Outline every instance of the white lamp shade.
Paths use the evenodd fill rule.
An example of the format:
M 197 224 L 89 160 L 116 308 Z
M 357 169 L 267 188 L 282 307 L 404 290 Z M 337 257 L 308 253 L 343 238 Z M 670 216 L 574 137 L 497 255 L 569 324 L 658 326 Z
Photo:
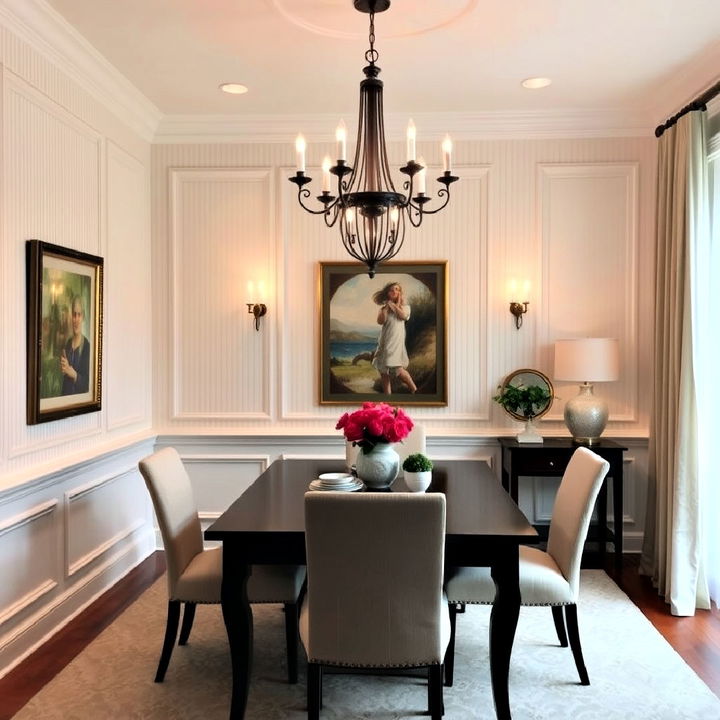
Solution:
M 561 381 L 592 382 L 616 381 L 619 376 L 619 348 L 617 339 L 606 338 L 557 339 L 555 346 L 554 378 Z

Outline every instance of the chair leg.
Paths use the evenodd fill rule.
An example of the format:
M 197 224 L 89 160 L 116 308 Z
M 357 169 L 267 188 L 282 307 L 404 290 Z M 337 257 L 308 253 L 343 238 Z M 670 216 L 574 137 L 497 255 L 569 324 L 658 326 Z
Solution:
M 568 647 L 568 642 L 565 627 L 565 623 L 563 619 L 563 606 L 552 606 L 551 608 L 555 627 L 558 639 L 561 647 Z
M 298 681 L 298 644 L 299 618 L 298 616 L 299 606 L 295 604 L 287 603 L 284 606 L 285 618 L 286 644 L 288 679 L 288 684 L 296 684 Z
M 580 679 L 581 685 L 589 685 L 590 683 L 588 674 L 584 663 L 579 634 L 577 616 L 577 606 L 573 604 L 565 606 L 565 618 L 566 620 L 570 646 L 572 650 L 576 666 Z
M 309 662 L 307 672 L 307 698 L 308 720 L 319 720 L 320 710 L 322 699 L 322 666 L 316 663 Z
M 189 638 L 195 616 L 196 604 L 187 601 L 184 606 L 183 620 L 178 643 L 180 645 L 186 645 Z
M 163 681 L 170 659 L 177 635 L 180 615 L 180 601 L 169 601 L 165 636 L 160 659 L 155 678 L 155 682 L 159 683 Z
M 449 643 L 446 651 L 444 667 L 445 684 L 448 688 L 453 686 L 454 670 L 455 637 L 456 629 L 457 603 L 448 603 L 451 630 Z
M 432 720 L 441 720 L 444 713 L 443 700 L 443 665 L 432 665 L 428 667 L 428 709 Z

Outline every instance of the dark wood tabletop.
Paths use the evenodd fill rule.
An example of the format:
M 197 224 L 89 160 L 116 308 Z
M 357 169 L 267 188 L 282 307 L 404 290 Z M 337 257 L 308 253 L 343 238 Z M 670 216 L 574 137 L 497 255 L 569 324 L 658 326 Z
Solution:
M 276 460 L 205 532 L 206 539 L 225 541 L 242 538 L 242 544 L 248 548 L 247 561 L 254 563 L 304 563 L 304 496 L 310 482 L 324 472 L 344 471 L 344 464 L 339 460 L 311 460 Z M 538 541 L 538 534 L 506 492 L 485 461 L 461 461 L 435 462 L 433 470 L 432 483 L 427 492 L 443 492 L 446 497 L 446 558 L 449 565 L 487 565 L 486 551 L 489 542 L 533 543 Z M 407 491 L 401 474 L 389 491 L 399 492 Z

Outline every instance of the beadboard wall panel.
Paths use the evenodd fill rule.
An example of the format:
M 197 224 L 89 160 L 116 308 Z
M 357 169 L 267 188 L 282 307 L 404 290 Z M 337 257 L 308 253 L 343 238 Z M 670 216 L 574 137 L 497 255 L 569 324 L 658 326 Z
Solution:
M 543 263 L 544 313 L 542 334 L 550 355 L 544 365 L 552 367 L 552 348 L 555 338 L 612 337 L 618 339 L 621 352 L 620 376 L 617 382 L 599 384 L 595 391 L 609 402 L 610 416 L 615 421 L 633 422 L 638 418 L 637 275 L 638 227 L 637 222 L 638 164 L 599 163 L 590 165 L 540 165 L 538 185 L 539 231 L 542 243 Z M 578 383 L 557 383 L 556 394 L 559 400 L 543 420 L 561 420 L 563 403 L 578 393 Z
M 150 146 L 49 60 L 44 48 L 38 50 L 3 26 L 0 30 L 0 55 L 2 78 L 2 246 L 0 250 L 2 334 L 0 338 L 0 415 L 2 419 L 2 442 L 0 446 L 0 488 L 32 476 L 32 468 L 60 463 L 68 454 L 91 452 L 93 447 L 151 427 L 150 374 L 151 355 L 149 197 Z M 32 237 L 105 257 L 105 297 L 103 411 L 34 426 L 26 426 L 26 324 L 25 243 Z
M 270 170 L 239 170 L 218 169 L 214 170 L 171 170 L 172 274 L 173 419 L 208 420 L 269 419 L 271 412 L 267 332 L 255 332 L 254 324 L 247 315 L 245 303 L 267 299 L 248 295 L 251 289 L 264 295 L 273 257 L 266 249 L 268 238 L 273 238 L 273 188 Z
M 623 379 L 614 388 L 608 383 L 614 410 L 606 434 L 627 437 L 647 435 L 652 310 L 655 143 L 651 138 L 600 139 L 458 141 L 454 157 L 462 160 L 449 206 L 439 215 L 426 218 L 420 230 L 408 230 L 398 261 L 447 259 L 449 274 L 449 405 L 442 408 L 412 408 L 412 414 L 432 433 L 478 433 L 489 436 L 513 433 L 518 428 L 491 399 L 496 387 L 510 370 L 533 366 L 552 376 L 552 342 L 568 333 L 563 324 L 573 308 L 572 295 L 557 293 L 562 276 L 583 276 L 578 333 L 619 335 L 623 354 Z M 318 298 L 318 262 L 347 260 L 335 229 L 326 228 L 321 218 L 307 214 L 297 205 L 296 188 L 288 182 L 294 150 L 288 145 L 238 143 L 211 145 L 158 145 L 153 147 L 153 210 L 155 326 L 154 408 L 158 432 L 213 432 L 325 432 L 334 424 L 339 408 L 318 404 L 319 303 Z M 203 306 L 192 306 L 178 316 L 166 271 L 173 249 L 171 169 L 274 171 L 276 235 L 247 233 L 218 212 L 214 215 L 215 234 L 231 237 L 243 253 L 236 269 L 238 276 L 268 272 L 268 310 L 253 348 L 264 355 L 248 364 L 225 354 L 229 366 L 205 379 L 208 396 L 227 391 L 247 403 L 228 416 L 209 413 L 179 418 L 174 411 L 175 389 L 170 379 L 173 323 L 178 322 L 181 333 L 200 326 Z M 244 316 L 245 284 L 214 287 L 223 308 L 237 307 L 229 325 L 250 326 Z M 508 309 L 511 279 L 530 282 L 529 310 L 519 331 Z M 277 393 L 266 416 L 242 417 L 242 412 L 257 413 L 256 393 L 267 377 Z M 311 144 L 308 149 L 308 170 L 318 183 L 320 158 L 333 149 L 327 144 Z M 542 425 L 546 435 L 566 435 L 558 400 L 553 418 Z M 543 199 L 548 179 L 552 180 L 553 221 L 543 230 Z M 419 140 L 419 148 L 431 166 L 430 178 L 442 158 L 433 144 Z M 389 142 L 391 165 L 402 165 L 403 143 Z M 595 299 L 614 294 L 609 321 L 604 303 Z M 601 197 L 596 206 L 588 202 L 600 183 Z M 612 178 L 596 176 L 605 166 L 614 169 Z M 588 252 L 595 272 L 586 273 Z M 553 181 L 561 185 L 565 194 L 557 195 Z M 571 205 L 576 194 L 585 204 Z M 605 225 L 597 225 L 599 207 Z
M 104 317 L 105 360 L 108 370 L 104 375 L 108 430 L 130 429 L 148 423 L 150 415 L 151 377 L 151 364 L 149 354 L 143 350 L 151 346 L 151 326 L 147 320 L 148 308 L 152 307 L 151 270 L 148 260 L 150 243 L 149 230 L 149 168 L 114 142 L 107 141 L 107 247 L 104 270 L 105 308 Z
M 100 135 L 16 76 L 5 72 L 4 83 L 3 152 L 5 171 L 12 180 L 3 185 L 7 268 L 10 283 L 4 285 L 4 340 L 15 338 L 15 342 L 7 345 L 5 385 L 8 457 L 13 459 L 77 438 L 101 432 L 101 415 L 97 413 L 76 417 L 61 423 L 48 423 L 26 426 L 25 277 L 25 240 L 35 238 L 94 254 L 101 254 L 101 189 L 102 139 Z

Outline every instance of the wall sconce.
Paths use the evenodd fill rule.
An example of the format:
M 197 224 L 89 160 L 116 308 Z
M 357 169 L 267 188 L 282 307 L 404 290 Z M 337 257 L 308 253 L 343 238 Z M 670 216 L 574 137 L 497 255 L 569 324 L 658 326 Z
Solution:
M 255 327 L 256 331 L 259 331 L 259 324 L 260 318 L 267 314 L 267 308 L 265 304 L 261 303 L 251 303 L 246 303 L 248 308 L 248 313 L 254 316 Z
M 516 329 L 520 329 L 523 323 L 523 319 L 522 317 L 528 310 L 529 301 L 527 300 L 520 302 L 514 299 L 510 301 L 509 306 L 510 313 L 515 317 L 515 323 Z M 510 280 L 510 294 L 511 298 L 515 298 L 519 294 L 517 291 L 517 284 L 515 280 Z M 529 294 L 530 285 L 529 281 L 525 281 L 523 289 L 523 293 L 526 298 Z
M 248 313 L 254 316 L 255 329 L 259 332 L 259 324 L 260 318 L 266 315 L 267 311 L 267 306 L 262 302 L 247 302 Z M 258 284 L 258 294 L 263 301 L 265 298 L 264 283 L 260 282 Z M 248 295 L 252 297 L 255 293 L 254 284 L 251 280 L 247 285 Z

